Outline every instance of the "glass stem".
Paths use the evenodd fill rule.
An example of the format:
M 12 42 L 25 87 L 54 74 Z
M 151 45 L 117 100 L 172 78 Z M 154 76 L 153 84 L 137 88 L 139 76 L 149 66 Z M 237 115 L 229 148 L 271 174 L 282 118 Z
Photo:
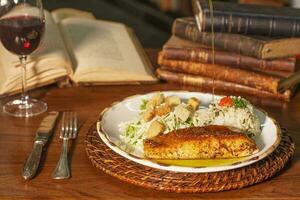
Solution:
M 19 59 L 21 64 L 22 72 L 22 89 L 21 100 L 23 104 L 27 104 L 28 97 L 27 93 L 26 76 L 26 68 L 27 56 L 23 56 L 25 55 L 19 57 Z

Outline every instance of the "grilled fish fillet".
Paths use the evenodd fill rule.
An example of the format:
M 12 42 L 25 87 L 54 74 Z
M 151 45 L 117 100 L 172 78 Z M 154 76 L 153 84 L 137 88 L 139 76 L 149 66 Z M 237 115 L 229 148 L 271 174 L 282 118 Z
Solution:
M 225 158 L 243 157 L 258 152 L 258 148 L 253 140 L 249 138 L 244 134 L 226 126 L 210 125 L 203 127 L 194 127 L 176 130 L 166 134 L 156 136 L 143 141 L 144 147 L 144 153 L 147 158 L 154 159 L 202 159 Z

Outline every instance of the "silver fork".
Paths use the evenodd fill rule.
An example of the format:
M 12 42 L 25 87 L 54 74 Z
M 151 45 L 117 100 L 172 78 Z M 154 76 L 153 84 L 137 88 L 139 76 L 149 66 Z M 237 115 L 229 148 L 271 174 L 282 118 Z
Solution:
M 60 139 L 64 140 L 63 141 L 62 150 L 60 157 L 60 159 L 52 175 L 53 179 L 65 179 L 70 178 L 70 172 L 68 160 L 68 141 L 71 139 L 75 139 L 77 136 L 77 115 L 75 112 L 67 111 L 63 113 L 62 120 L 60 135 Z

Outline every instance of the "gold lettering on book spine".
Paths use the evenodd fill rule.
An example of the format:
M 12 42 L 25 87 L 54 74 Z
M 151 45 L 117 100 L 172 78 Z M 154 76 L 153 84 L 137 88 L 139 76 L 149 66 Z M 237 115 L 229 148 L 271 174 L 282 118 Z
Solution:
M 198 32 L 193 25 L 189 24 L 188 24 L 185 29 L 185 34 L 187 37 L 188 38 L 192 40 L 193 41 L 197 41 L 198 33 L 196 32 Z
M 241 25 L 243 20 L 240 16 L 238 19 L 237 29 L 239 33 L 240 31 L 241 33 Z
M 208 53 L 204 52 L 199 52 L 198 55 L 198 59 L 200 62 L 204 62 L 207 63 L 208 61 Z
M 234 27 L 233 17 L 232 19 L 232 14 L 230 14 L 228 18 L 228 33 L 231 33 L 232 29 L 233 25 Z M 225 16 L 223 16 L 223 21 L 225 22 L 226 21 L 225 18 L 224 20 Z
M 195 51 L 193 50 L 191 50 L 190 55 L 190 57 L 191 55 L 190 60 L 194 60 L 196 56 Z
M 205 82 L 205 80 L 203 78 L 199 77 L 185 76 L 186 75 L 182 76 L 182 81 L 184 85 L 191 85 L 192 82 L 192 85 L 197 86 L 202 86 Z

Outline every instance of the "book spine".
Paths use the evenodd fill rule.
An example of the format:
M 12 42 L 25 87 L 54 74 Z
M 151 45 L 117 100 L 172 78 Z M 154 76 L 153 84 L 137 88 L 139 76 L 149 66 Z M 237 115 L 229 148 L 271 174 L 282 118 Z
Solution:
M 216 33 L 214 35 L 215 47 L 225 51 L 232 52 L 251 57 L 262 58 L 262 50 L 264 45 L 263 41 L 252 38 L 245 36 L 236 34 Z M 195 21 L 190 20 L 176 19 L 173 24 L 172 32 L 175 36 L 192 41 L 211 46 L 213 37 L 211 33 L 207 32 L 199 32 L 198 28 Z
M 240 68 L 248 69 L 253 70 L 259 69 L 273 71 L 295 72 L 296 59 L 294 58 L 285 59 L 269 60 L 258 59 L 234 53 L 221 51 L 215 51 L 215 57 L 214 63 L 222 65 L 234 66 Z M 168 47 L 163 49 L 164 56 L 166 59 L 177 60 L 183 60 L 195 62 L 208 63 L 210 64 L 213 63 L 213 54 L 210 49 L 199 48 L 195 49 L 181 48 L 172 48 Z
M 255 88 L 261 90 L 267 91 L 273 93 L 277 93 L 278 85 L 281 79 L 278 77 L 267 75 L 257 72 L 249 71 L 230 67 L 221 65 L 211 64 L 206 64 L 193 62 L 174 60 L 170 60 L 163 58 L 163 54 L 160 52 L 158 59 L 158 64 L 161 66 L 168 67 L 170 70 L 180 72 L 196 75 L 206 76 L 214 79 L 219 80 L 227 81 Z
M 240 94 L 250 96 L 254 96 L 260 98 L 272 99 L 273 100 L 275 99 L 283 101 L 289 101 L 292 93 L 288 90 L 283 93 L 272 93 L 264 91 L 254 88 L 243 85 L 238 84 L 224 81 L 220 80 L 214 80 L 207 77 L 191 75 L 182 73 L 178 73 L 163 69 L 159 68 L 157 70 L 158 77 L 163 80 L 183 85 L 188 85 L 196 87 L 200 89 L 210 90 L 214 87 L 215 91 L 220 91 L 235 95 L 237 94 L 240 95 Z
M 250 35 L 258 35 L 270 37 L 300 37 L 300 17 L 294 17 L 275 15 L 265 14 L 252 12 L 248 13 L 234 11 L 230 11 L 225 9 L 226 10 L 214 10 L 213 15 L 214 27 L 214 31 L 217 32 L 230 33 Z M 210 12 L 209 8 L 201 8 L 199 13 L 201 20 L 199 25 L 201 28 L 201 32 L 210 31 L 212 25 L 210 16 Z
M 267 75 L 277 77 L 281 79 L 283 78 L 287 78 L 295 73 L 291 72 L 277 71 L 262 69 L 256 69 L 252 71 L 257 72 Z
M 256 16 L 255 14 L 249 15 L 245 15 L 241 13 L 231 13 L 219 11 L 214 13 L 214 28 L 215 32 L 232 33 L 238 34 L 253 35 L 258 35 L 272 37 L 300 37 L 300 20 L 294 19 L 287 19 L 278 17 L 268 16 Z M 203 27 L 202 31 L 204 32 L 210 30 L 212 25 L 210 18 L 210 11 L 206 11 L 202 14 L 204 15 L 202 23 L 204 23 L 199 26 Z
M 284 6 L 284 1 L 278 0 L 239 0 L 238 3 L 240 4 L 261 5 L 265 5 L 277 7 L 281 7 Z

